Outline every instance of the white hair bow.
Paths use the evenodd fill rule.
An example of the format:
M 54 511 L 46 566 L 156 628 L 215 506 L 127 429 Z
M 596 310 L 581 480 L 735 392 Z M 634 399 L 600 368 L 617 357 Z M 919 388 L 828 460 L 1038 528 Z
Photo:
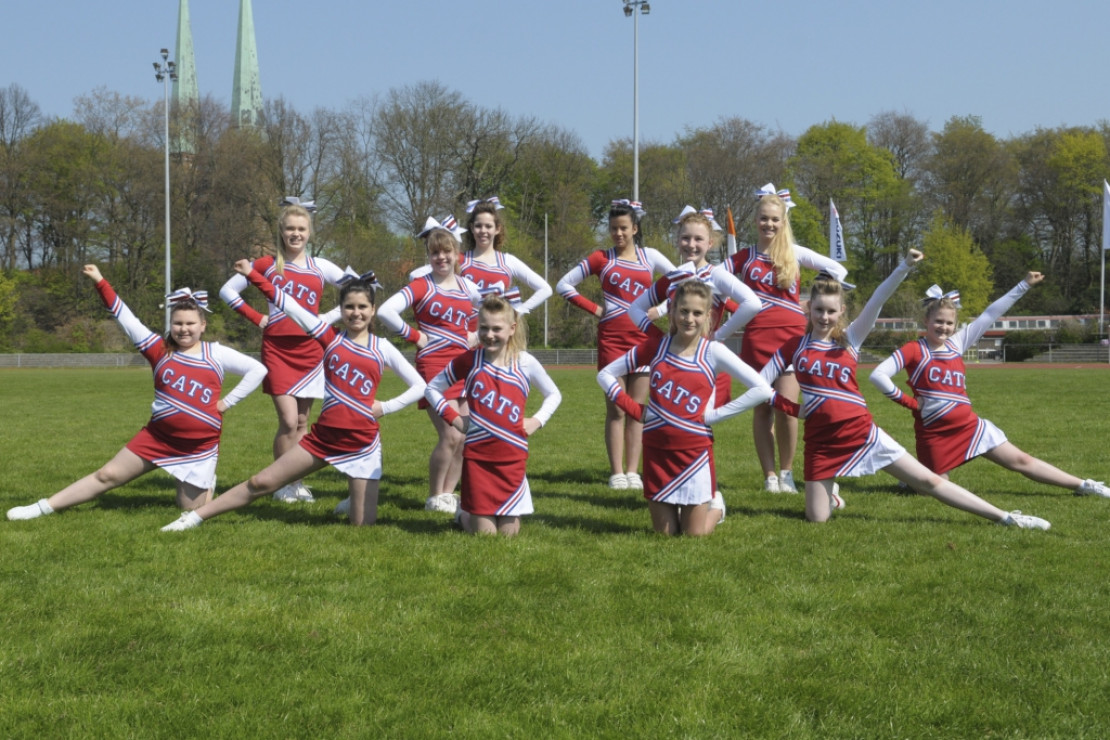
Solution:
M 755 197 L 761 198 L 767 195 L 776 195 L 784 202 L 787 211 L 797 205 L 792 201 L 789 189 L 784 189 L 776 190 L 773 183 L 767 183 L 755 192 Z
M 678 217 L 671 222 L 677 224 L 688 215 L 694 213 L 698 213 L 706 218 L 710 223 L 713 230 L 718 231 L 722 231 L 722 227 L 717 223 L 714 217 L 714 213 L 712 209 L 706 208 L 699 211 L 695 209 L 690 205 L 686 205 Z

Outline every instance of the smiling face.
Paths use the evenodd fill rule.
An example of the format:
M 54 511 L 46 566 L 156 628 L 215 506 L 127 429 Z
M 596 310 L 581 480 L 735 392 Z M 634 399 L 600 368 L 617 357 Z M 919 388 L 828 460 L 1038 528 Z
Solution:
M 693 262 L 696 267 L 701 267 L 707 264 L 706 256 L 713 243 L 709 225 L 697 221 L 686 220 L 681 225 L 677 241 L 677 249 L 682 262 Z
M 469 233 L 473 236 L 476 251 L 484 251 L 494 248 L 496 236 L 500 233 L 501 228 L 492 213 L 477 213 L 469 227 Z
M 634 237 L 638 231 L 638 227 L 633 221 L 632 217 L 628 215 L 622 215 L 609 218 L 609 234 L 613 244 L 619 251 L 634 246 Z
M 458 243 L 446 230 L 435 229 L 427 237 L 427 250 L 428 258 L 434 277 L 441 279 L 455 273 L 458 261 Z
M 957 313 L 955 308 L 942 306 L 931 311 L 927 314 L 925 325 L 927 341 L 931 347 L 938 348 L 955 332 L 957 324 Z
M 775 237 L 783 227 L 784 219 L 784 212 L 782 206 L 774 202 L 769 202 L 765 199 L 758 208 L 756 217 L 759 245 L 764 248 L 769 247 Z
M 809 304 L 809 317 L 813 333 L 818 339 L 828 339 L 844 314 L 845 308 L 841 296 L 824 294 L 811 297 Z
M 709 323 L 710 309 L 709 300 L 703 295 L 691 292 L 678 296 L 671 312 L 671 331 L 672 335 L 687 341 L 692 341 L 698 338 L 706 336 Z
M 170 335 L 178 350 L 187 351 L 197 346 L 200 341 L 206 326 L 206 321 L 198 308 L 186 307 L 173 310 L 171 316 Z
M 491 311 L 483 308 L 479 313 L 478 332 L 479 341 L 486 350 L 498 357 L 502 356 L 510 340 L 516 333 L 517 325 L 510 311 Z
M 375 313 L 374 305 L 369 294 L 365 291 L 352 289 L 344 295 L 342 303 L 342 318 L 349 334 L 356 335 L 369 331 L 371 321 Z
M 311 227 L 310 220 L 304 216 L 292 214 L 286 214 L 282 220 L 281 227 L 281 237 L 287 254 L 291 256 L 298 255 L 303 252 L 311 235 Z

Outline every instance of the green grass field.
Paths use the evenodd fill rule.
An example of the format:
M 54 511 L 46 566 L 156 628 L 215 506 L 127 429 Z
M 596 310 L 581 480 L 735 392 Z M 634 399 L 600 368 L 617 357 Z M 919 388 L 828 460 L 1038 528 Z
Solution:
M 348 528 L 329 513 L 345 492 L 345 479 L 328 469 L 309 479 L 319 502 L 295 507 L 264 500 L 184 534 L 162 534 L 158 528 L 176 518 L 171 480 L 159 471 L 82 507 L 36 521 L 0 523 L 0 737 L 268 738 L 473 737 L 1106 738 L 1110 733 L 1110 585 L 1106 539 L 1110 500 L 1074 497 L 977 460 L 952 477 L 1004 509 L 1019 509 L 1051 520 L 1048 533 L 1001 527 L 918 496 L 896 495 L 893 478 L 842 479 L 847 508 L 825 526 L 805 523 L 801 496 L 763 494 L 745 416 L 718 426 L 716 455 L 730 515 L 713 536 L 702 540 L 654 536 L 643 500 L 607 489 L 600 392 L 590 371 L 555 369 L 565 403 L 534 439 L 529 469 L 537 512 L 514 539 L 469 537 L 453 529 L 445 515 L 422 511 L 432 425 L 413 407 L 382 423 L 385 464 L 380 521 L 374 528 Z M 0 371 L 0 454 L 4 473 L 2 509 L 42 498 L 106 462 L 147 420 L 151 393 L 148 370 Z M 1083 477 L 1106 478 L 1108 369 L 971 368 L 969 385 L 978 410 L 1003 428 L 1018 446 Z M 219 474 L 221 491 L 267 464 L 274 421 L 269 399 L 257 393 L 227 415 Z M 865 387 L 879 424 L 912 449 L 911 418 Z

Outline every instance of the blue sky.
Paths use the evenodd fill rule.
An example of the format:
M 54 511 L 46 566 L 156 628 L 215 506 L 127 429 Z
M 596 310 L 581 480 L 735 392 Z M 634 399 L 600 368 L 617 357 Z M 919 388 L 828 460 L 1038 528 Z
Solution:
M 721 117 L 740 116 L 792 135 L 832 118 L 863 125 L 876 113 L 889 110 L 911 113 L 937 130 L 953 115 L 979 115 L 987 129 L 1003 137 L 1061 125 L 1091 125 L 1110 117 L 1110 73 L 1105 35 L 1110 28 L 1110 1 L 1064 0 L 1055 3 L 991 0 L 896 3 L 872 1 L 748 3 L 741 0 L 652 0 L 651 15 L 640 16 L 640 140 L 669 142 L 688 127 L 708 126 Z M 576 132 L 596 158 L 611 139 L 631 136 L 633 21 L 623 15 L 621 0 L 472 0 L 468 2 L 332 0 L 320 3 L 252 0 L 264 97 L 282 96 L 304 113 L 317 106 L 338 109 L 355 99 L 425 80 L 437 80 L 474 103 L 536 118 Z M 153 100 L 162 95 L 151 66 L 162 46 L 174 49 L 178 0 L 112 0 L 110 12 L 97 3 L 55 0 L 5 1 L 5 42 L 0 47 L 0 86 L 19 83 L 49 116 L 70 116 L 74 97 L 100 87 Z M 190 0 L 199 88 L 230 104 L 238 0 Z

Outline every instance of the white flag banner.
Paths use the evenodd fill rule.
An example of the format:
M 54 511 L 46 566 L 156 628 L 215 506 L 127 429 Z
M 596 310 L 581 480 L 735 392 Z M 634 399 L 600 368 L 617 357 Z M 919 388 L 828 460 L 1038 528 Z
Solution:
M 1110 183 L 1104 180 L 1103 216 L 1102 249 L 1105 251 L 1110 250 Z
M 836 261 L 843 263 L 847 261 L 846 249 L 843 236 L 843 231 L 839 215 L 835 205 L 830 197 L 830 216 L 829 233 L 830 257 Z

